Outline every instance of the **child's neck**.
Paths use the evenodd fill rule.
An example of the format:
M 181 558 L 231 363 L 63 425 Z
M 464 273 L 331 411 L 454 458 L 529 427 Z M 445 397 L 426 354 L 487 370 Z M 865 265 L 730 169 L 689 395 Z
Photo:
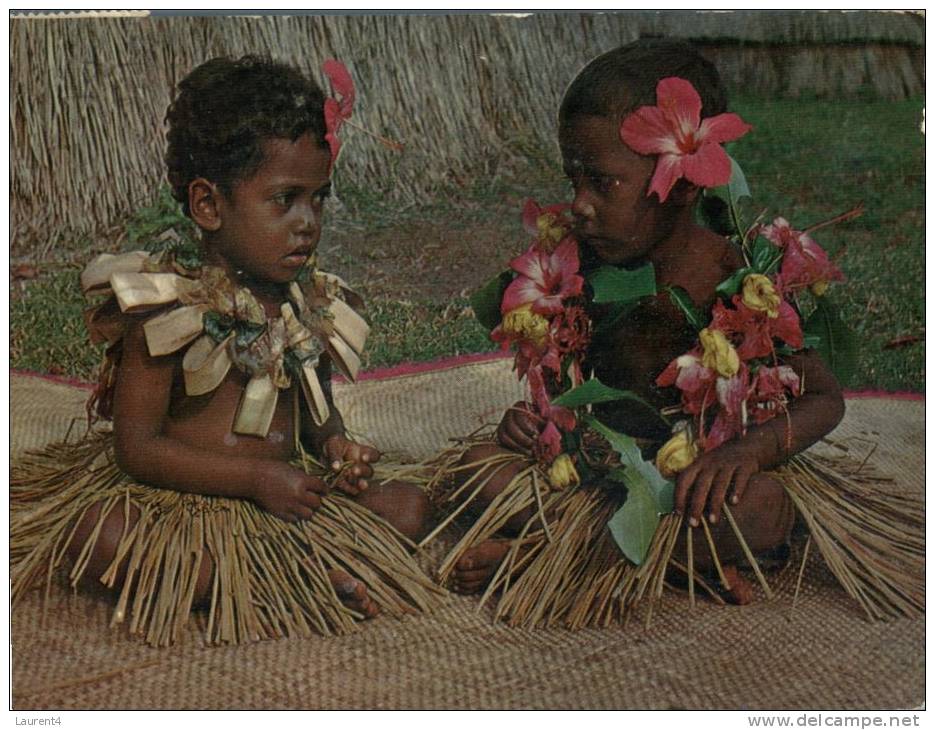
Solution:
M 661 240 L 648 255 L 649 262 L 653 264 L 657 280 L 660 284 L 684 286 L 684 281 L 712 267 L 720 257 L 724 239 L 708 229 L 697 224 L 694 219 L 694 211 L 689 205 L 682 209 L 674 222 L 670 233 Z

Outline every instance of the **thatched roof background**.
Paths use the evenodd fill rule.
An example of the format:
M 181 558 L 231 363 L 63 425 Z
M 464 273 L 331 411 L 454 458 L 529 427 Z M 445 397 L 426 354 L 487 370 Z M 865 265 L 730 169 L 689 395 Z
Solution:
M 869 89 L 889 99 L 922 93 L 923 19 L 913 14 L 852 12 L 765 12 L 707 13 L 654 11 L 612 14 L 539 14 L 528 17 L 493 15 L 408 15 L 297 17 L 174 17 L 83 19 L 14 17 L 10 25 L 11 232 L 20 243 L 51 244 L 57 237 L 104 230 L 152 198 L 163 181 L 164 115 L 174 84 L 194 66 L 213 56 L 265 52 L 317 75 L 322 60 L 336 56 L 348 65 L 360 91 L 355 121 L 406 144 L 405 154 L 393 153 L 357 134 L 342 154 L 340 175 L 359 184 L 408 201 L 419 201 L 460 179 L 496 174 L 498 165 L 531 148 L 554 150 L 554 113 L 564 88 L 583 64 L 595 55 L 646 34 L 691 38 L 718 64 L 726 80 L 736 88 L 775 95 L 844 95 Z

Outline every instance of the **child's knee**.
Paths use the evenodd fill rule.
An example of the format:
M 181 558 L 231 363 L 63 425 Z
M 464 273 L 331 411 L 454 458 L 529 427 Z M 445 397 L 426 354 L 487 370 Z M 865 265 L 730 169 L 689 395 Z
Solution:
M 492 444 L 480 444 L 469 449 L 461 459 L 460 466 L 478 465 L 473 469 L 466 469 L 458 475 L 457 480 L 462 484 L 473 477 L 472 483 L 466 490 L 466 496 L 480 487 L 476 503 L 479 508 L 483 508 L 504 491 L 518 474 L 529 465 L 525 459 L 515 458 L 504 460 L 492 460 L 496 457 L 507 455 L 518 456 L 514 453 Z
M 139 509 L 131 504 L 127 509 L 122 501 L 113 505 L 104 517 L 96 538 L 83 559 L 86 546 L 92 538 L 101 520 L 101 515 L 105 505 L 99 502 L 91 506 L 82 516 L 66 549 L 66 554 L 73 565 L 82 560 L 83 566 L 81 577 L 84 581 L 97 583 L 108 570 L 116 557 L 120 544 L 128 532 L 136 525 L 140 515 Z M 119 588 L 125 579 L 129 557 L 128 553 L 118 567 L 113 585 Z
M 427 534 L 431 515 L 431 506 L 425 493 L 417 486 L 406 482 L 392 481 L 384 484 L 375 484 L 359 495 L 355 500 L 381 517 L 412 541 L 418 541 Z

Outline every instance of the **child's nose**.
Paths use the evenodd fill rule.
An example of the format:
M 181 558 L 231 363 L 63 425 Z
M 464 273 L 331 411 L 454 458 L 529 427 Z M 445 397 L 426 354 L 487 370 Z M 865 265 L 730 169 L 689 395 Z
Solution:
M 572 212 L 576 218 L 586 220 L 591 220 L 595 218 L 596 211 L 585 190 L 579 189 L 575 194 L 572 204 Z

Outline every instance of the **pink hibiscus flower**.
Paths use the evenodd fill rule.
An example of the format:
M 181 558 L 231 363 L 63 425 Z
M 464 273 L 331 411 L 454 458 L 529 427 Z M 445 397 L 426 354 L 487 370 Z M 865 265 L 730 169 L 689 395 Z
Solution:
M 676 386 L 682 393 L 682 402 L 685 412 L 694 415 L 699 415 L 716 402 L 715 384 L 717 379 L 717 373 L 701 364 L 700 349 L 696 349 L 671 361 L 664 371 L 657 378 L 656 383 L 661 387 Z
M 356 94 L 352 78 L 344 64 L 334 59 L 328 59 L 323 64 L 322 71 L 328 77 L 331 84 L 333 96 L 326 99 L 324 105 L 324 113 L 326 129 L 325 139 L 328 143 L 331 153 L 331 166 L 336 161 L 341 145 L 337 135 L 340 128 L 347 119 L 351 117 Z
M 669 77 L 659 81 L 656 89 L 657 107 L 643 106 L 627 117 L 621 125 L 620 135 L 625 144 L 639 154 L 659 156 L 647 195 L 657 192 L 660 202 L 664 202 L 678 179 L 682 177 L 701 187 L 715 187 L 728 183 L 731 176 L 731 161 L 719 144 L 735 140 L 753 128 L 734 113 L 725 113 L 701 120 L 702 99 L 689 81 L 676 77 Z
M 815 285 L 825 285 L 831 281 L 844 281 L 844 275 L 830 260 L 826 252 L 806 233 L 792 229 L 788 221 L 778 216 L 771 225 L 762 226 L 761 233 L 772 243 L 784 251 L 779 276 L 784 290 L 790 291 Z
M 750 393 L 749 370 L 742 362 L 740 368 L 736 375 L 729 378 L 718 377 L 716 386 L 717 398 L 720 407 L 707 435 L 700 434 L 704 450 L 714 449 L 735 436 L 745 434 L 748 420 L 748 407 L 747 403 Z
M 501 304 L 501 312 L 504 314 L 521 306 L 531 303 L 533 312 L 544 315 L 562 312 L 562 301 L 582 293 L 584 279 L 578 274 L 579 264 L 577 245 L 573 239 L 567 237 L 551 254 L 538 250 L 534 243 L 524 254 L 510 261 L 510 267 L 520 274 L 505 290 Z
M 773 318 L 766 312 L 761 312 L 751 309 L 744 304 L 741 296 L 735 295 L 732 300 L 734 309 L 726 307 L 719 299 L 715 304 L 712 311 L 712 321 L 710 326 L 723 332 L 728 335 L 738 335 L 742 338 L 740 345 L 736 347 L 738 356 L 744 361 L 770 355 L 774 352 L 773 338 L 780 339 L 794 349 L 800 348 L 805 344 L 799 317 L 794 308 L 783 298 L 780 303 L 777 317 Z

